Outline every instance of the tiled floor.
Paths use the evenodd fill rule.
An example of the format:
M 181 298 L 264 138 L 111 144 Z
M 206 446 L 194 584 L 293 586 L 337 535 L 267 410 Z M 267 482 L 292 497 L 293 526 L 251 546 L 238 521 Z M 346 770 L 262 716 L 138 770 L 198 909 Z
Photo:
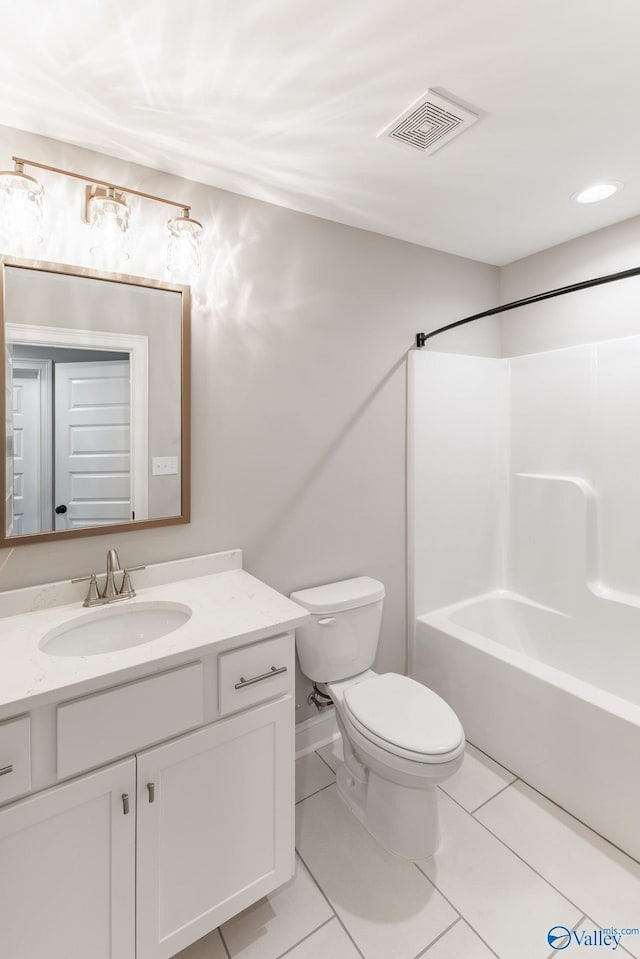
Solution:
M 434 858 L 413 864 L 387 854 L 348 811 L 336 792 L 334 773 L 341 751 L 338 741 L 296 761 L 296 876 L 286 885 L 183 952 L 176 959 L 372 959 L 547 959 L 551 957 L 640 957 L 640 935 L 623 938 L 624 947 L 588 946 L 586 937 L 605 926 L 640 927 L 640 866 L 469 744 L 461 770 L 442 787 L 440 798 L 442 841 Z M 546 933 L 556 924 L 584 933 L 582 946 L 573 941 L 564 950 L 551 950 Z

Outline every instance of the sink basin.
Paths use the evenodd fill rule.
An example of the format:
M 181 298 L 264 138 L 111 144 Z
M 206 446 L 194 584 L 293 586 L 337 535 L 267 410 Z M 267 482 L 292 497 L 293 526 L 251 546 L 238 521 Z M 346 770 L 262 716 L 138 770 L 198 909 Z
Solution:
M 79 616 L 46 634 L 39 644 L 41 650 L 47 654 L 61 656 L 85 656 L 108 653 L 145 644 L 175 631 L 187 622 L 191 616 L 190 608 L 181 604 L 165 602 L 141 603 L 125 607 L 104 608 L 86 615 Z

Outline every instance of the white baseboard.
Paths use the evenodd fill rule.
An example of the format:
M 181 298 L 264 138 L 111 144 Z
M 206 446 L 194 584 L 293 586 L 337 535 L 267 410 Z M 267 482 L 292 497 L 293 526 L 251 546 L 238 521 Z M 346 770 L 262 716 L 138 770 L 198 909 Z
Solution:
M 330 707 L 321 713 L 297 724 L 295 728 L 295 759 L 299 758 L 331 742 L 339 736 L 335 715 L 335 707 Z

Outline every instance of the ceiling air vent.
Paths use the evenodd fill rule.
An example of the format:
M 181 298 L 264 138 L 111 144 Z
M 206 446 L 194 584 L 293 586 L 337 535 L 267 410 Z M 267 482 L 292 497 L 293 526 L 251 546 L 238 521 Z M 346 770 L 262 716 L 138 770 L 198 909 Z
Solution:
M 479 116 L 457 103 L 429 89 L 406 110 L 379 133 L 378 136 L 420 151 L 427 155 L 431 155 L 478 120 Z

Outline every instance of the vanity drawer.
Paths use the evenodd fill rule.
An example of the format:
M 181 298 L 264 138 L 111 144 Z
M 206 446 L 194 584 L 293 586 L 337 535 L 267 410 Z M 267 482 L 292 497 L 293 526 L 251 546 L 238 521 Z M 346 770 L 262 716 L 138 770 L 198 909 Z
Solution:
M 31 791 L 31 756 L 30 733 L 30 719 L 28 715 L 0 724 L 0 804 Z
M 279 636 L 221 654 L 218 660 L 219 682 L 219 699 L 221 715 L 240 710 L 259 702 L 282 695 L 292 687 L 293 634 L 284 634 Z
M 199 662 L 60 705 L 57 711 L 57 779 L 62 779 L 87 769 L 101 765 L 113 759 L 131 754 L 144 747 L 168 739 L 204 723 L 204 708 L 203 665 Z

